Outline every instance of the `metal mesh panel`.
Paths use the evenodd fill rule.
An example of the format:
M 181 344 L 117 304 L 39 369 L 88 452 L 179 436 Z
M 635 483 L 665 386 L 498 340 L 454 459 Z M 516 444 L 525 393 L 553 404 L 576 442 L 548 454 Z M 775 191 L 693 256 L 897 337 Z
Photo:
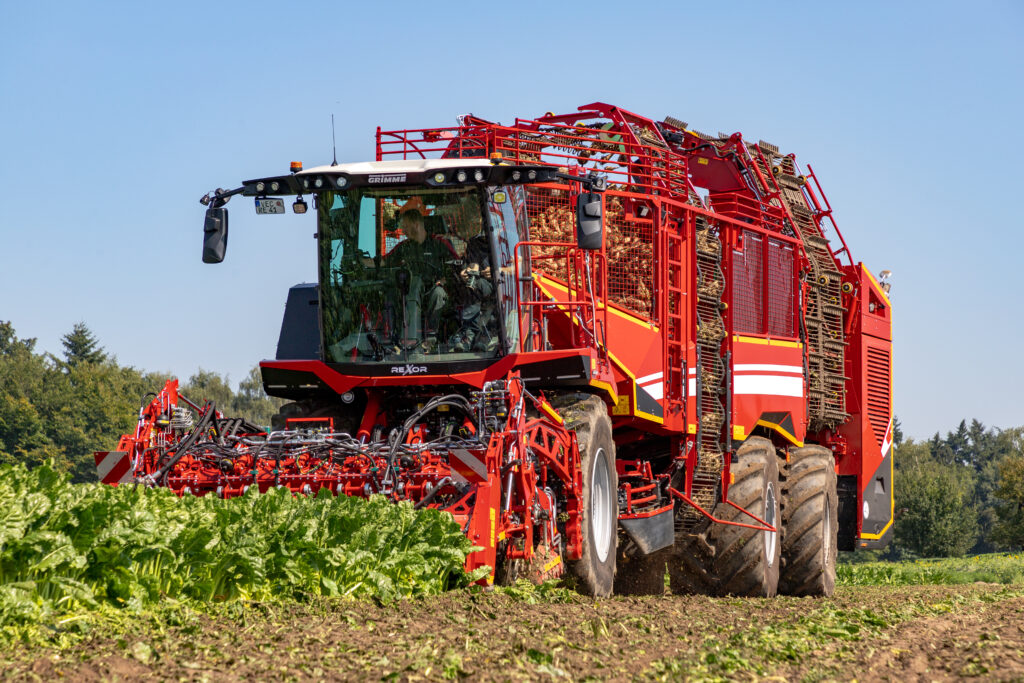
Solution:
M 654 309 L 654 284 L 653 279 L 654 247 L 653 243 L 654 235 L 653 220 L 645 219 L 631 220 L 625 209 L 624 198 L 608 192 L 605 201 L 606 251 L 608 262 L 608 283 L 609 301 L 639 313 L 646 317 L 651 317 Z M 650 207 L 646 213 L 652 217 L 655 211 Z
M 762 334 L 764 327 L 763 292 L 764 249 L 762 237 L 750 231 L 743 231 L 743 250 L 733 250 L 732 296 L 733 314 L 733 330 L 739 333 Z
M 792 245 L 769 238 L 767 259 L 768 295 L 768 331 L 771 335 L 795 337 L 795 298 L 794 249 Z
M 529 219 L 529 231 L 528 240 L 536 242 L 574 242 L 575 238 L 574 231 L 575 219 L 569 193 L 565 190 L 534 186 L 526 186 L 527 197 L 526 206 Z M 565 269 L 565 248 L 535 246 L 531 248 L 532 265 L 534 269 L 546 272 L 551 275 L 562 276 Z

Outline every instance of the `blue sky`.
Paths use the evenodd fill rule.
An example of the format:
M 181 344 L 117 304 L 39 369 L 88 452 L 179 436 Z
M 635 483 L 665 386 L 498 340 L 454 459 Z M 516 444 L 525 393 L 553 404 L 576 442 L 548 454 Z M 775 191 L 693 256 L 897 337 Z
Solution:
M 896 410 L 909 434 L 922 438 L 970 416 L 999 427 L 1023 425 L 1024 223 L 1021 218 L 1024 93 L 1024 2 L 698 3 L 594 3 L 294 3 L 193 3 L 1 3 L 0 8 L 0 186 L 0 317 L 53 353 L 75 321 L 85 321 L 120 362 L 187 377 L 200 367 L 225 373 L 236 383 L 259 359 L 273 357 L 287 288 L 316 278 L 311 217 L 256 216 L 242 199 L 232 204 L 229 258 L 218 267 L 201 264 L 202 193 L 256 176 L 285 172 L 293 159 L 310 166 L 330 162 L 330 115 L 335 114 L 339 162 L 371 159 L 374 129 L 452 125 L 456 115 L 471 112 L 500 122 L 603 100 L 657 119 L 671 114 L 706 132 L 741 132 L 749 139 L 766 139 L 815 167 L 856 261 L 894 272 Z

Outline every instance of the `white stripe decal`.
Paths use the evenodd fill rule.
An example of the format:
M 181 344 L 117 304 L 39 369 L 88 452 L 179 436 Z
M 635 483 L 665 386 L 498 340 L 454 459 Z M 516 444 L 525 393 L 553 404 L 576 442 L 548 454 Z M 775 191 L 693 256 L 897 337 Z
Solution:
M 734 390 L 734 395 L 772 395 L 798 397 L 803 397 L 803 377 L 789 376 L 763 375 L 738 375 L 733 378 Z
M 657 372 L 652 374 L 636 379 L 636 383 L 641 385 L 655 380 L 663 378 L 663 372 Z
M 893 432 L 893 421 L 891 417 L 887 429 L 883 438 L 883 442 L 881 446 L 881 451 L 883 458 L 886 456 L 893 443 L 892 430 Z
M 696 386 L 696 378 L 692 378 L 688 380 L 688 393 L 691 397 L 697 393 Z
M 803 375 L 803 367 L 790 365 L 764 364 L 734 364 L 734 371 L 738 373 L 742 372 L 761 371 L 791 373 Z
M 659 401 L 663 398 L 664 384 L 660 383 L 658 383 L 645 386 L 640 388 L 654 399 L 654 400 Z
M 479 476 L 482 480 L 488 480 L 487 472 L 485 464 L 466 450 L 462 449 L 458 449 L 451 452 L 458 459 Z

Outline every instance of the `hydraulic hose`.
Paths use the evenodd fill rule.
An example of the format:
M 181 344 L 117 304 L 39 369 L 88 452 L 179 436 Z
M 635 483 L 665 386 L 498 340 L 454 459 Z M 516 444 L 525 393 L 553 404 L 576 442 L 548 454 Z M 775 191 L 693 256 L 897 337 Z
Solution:
M 209 425 L 216 413 L 215 405 L 212 401 L 208 401 L 204 409 L 205 411 L 199 422 L 193 429 L 178 445 L 175 451 L 175 455 L 153 475 L 152 479 L 155 481 L 165 479 L 169 471 L 180 459 L 190 447 L 194 444 Z M 166 485 L 166 481 L 160 481 L 161 485 Z

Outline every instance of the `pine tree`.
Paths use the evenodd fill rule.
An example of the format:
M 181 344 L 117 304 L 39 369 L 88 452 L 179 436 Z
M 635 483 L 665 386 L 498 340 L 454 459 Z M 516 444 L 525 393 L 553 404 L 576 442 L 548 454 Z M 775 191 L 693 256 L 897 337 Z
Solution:
M 81 363 L 100 363 L 106 360 L 107 356 L 94 335 L 84 322 L 74 324 L 72 331 L 62 337 L 62 341 L 66 363 L 70 367 L 74 367 Z

